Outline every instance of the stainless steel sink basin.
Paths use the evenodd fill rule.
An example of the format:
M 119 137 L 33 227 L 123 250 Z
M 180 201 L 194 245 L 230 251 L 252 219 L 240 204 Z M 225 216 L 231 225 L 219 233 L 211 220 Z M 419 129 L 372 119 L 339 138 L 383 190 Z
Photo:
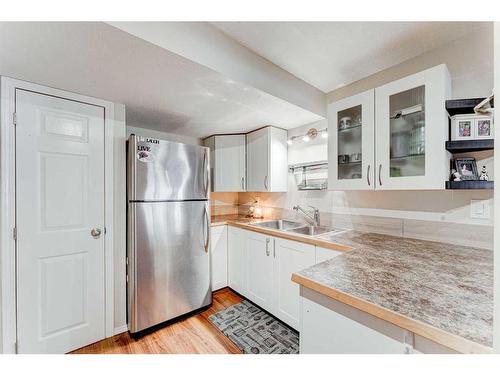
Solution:
M 259 227 L 283 231 L 302 235 L 313 236 L 318 236 L 324 234 L 334 234 L 338 232 L 342 232 L 342 230 L 337 229 L 330 227 L 322 226 L 318 226 L 308 225 L 303 223 L 286 220 L 270 220 L 268 221 L 253 223 L 251 225 Z
M 253 223 L 252 225 L 264 228 L 266 228 L 278 230 L 290 230 L 296 228 L 298 228 L 304 226 L 304 223 L 300 223 L 286 220 L 271 220 L 273 221 L 268 221 L 256 223 Z
M 309 225 L 311 226 L 303 226 L 301 227 L 288 230 L 290 232 L 291 232 L 304 235 L 312 236 L 316 236 L 327 233 L 336 232 L 340 230 L 338 230 L 330 227 L 318 226 L 313 226 Z

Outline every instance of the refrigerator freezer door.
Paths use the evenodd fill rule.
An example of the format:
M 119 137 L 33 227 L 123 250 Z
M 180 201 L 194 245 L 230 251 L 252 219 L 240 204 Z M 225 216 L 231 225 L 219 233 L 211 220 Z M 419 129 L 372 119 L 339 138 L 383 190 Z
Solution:
M 181 200 L 208 199 L 209 183 L 209 149 L 201 146 L 185 144 L 131 135 L 129 141 L 128 156 L 129 160 L 128 165 L 128 201 L 164 201 Z
M 129 328 L 132 333 L 136 332 L 210 304 L 212 300 L 210 280 L 209 253 L 210 220 L 208 202 L 196 201 L 186 202 L 129 203 L 130 224 L 135 230 L 129 240 L 130 277 L 129 282 Z

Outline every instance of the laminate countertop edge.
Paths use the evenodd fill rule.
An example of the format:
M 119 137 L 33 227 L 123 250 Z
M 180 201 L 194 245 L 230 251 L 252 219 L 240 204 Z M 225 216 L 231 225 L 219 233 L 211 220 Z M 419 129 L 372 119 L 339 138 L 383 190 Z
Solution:
M 424 337 L 430 340 L 464 354 L 489 354 L 493 353 L 493 349 L 459 336 L 450 333 L 425 323 L 410 318 L 393 311 L 367 301 L 303 276 L 293 273 L 292 276 L 292 281 L 304 287 L 362 311 L 407 330 Z
M 228 225 L 228 222 L 226 221 L 219 221 L 215 222 L 211 222 L 211 227 L 215 227 L 220 226 Z

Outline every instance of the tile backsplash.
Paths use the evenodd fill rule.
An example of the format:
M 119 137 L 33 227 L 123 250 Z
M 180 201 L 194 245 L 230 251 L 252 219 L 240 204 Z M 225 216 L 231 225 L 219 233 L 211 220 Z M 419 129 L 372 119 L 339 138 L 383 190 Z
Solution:
M 338 228 L 349 229 L 365 232 L 379 233 L 396 236 L 412 238 L 475 247 L 492 250 L 493 248 L 493 227 L 488 225 L 467 224 L 447 222 L 440 222 L 424 220 L 407 219 L 377 216 L 338 214 L 321 212 L 321 225 L 330 226 Z M 286 218 L 292 220 L 305 221 L 304 217 L 293 210 L 271 207 L 262 207 L 263 211 L 264 217 L 275 218 Z M 243 204 L 239 206 L 239 214 L 245 214 L 248 212 L 248 205 Z
M 210 197 L 211 205 L 211 215 L 219 215 L 238 214 L 239 208 L 238 193 L 211 193 Z
M 493 250 L 493 229 L 492 220 L 487 221 L 483 224 L 477 224 L 470 222 L 460 222 L 429 220 L 423 212 L 421 220 L 417 212 L 411 217 L 393 217 L 389 214 L 381 215 L 352 214 L 344 213 L 325 212 L 327 207 L 311 201 L 300 201 L 300 205 L 314 204 L 320 207 L 321 213 L 321 224 L 341 228 L 419 239 L 469 246 Z M 211 209 L 212 215 L 247 214 L 251 202 L 258 198 L 258 205 L 262 208 L 264 216 L 270 218 L 287 218 L 293 220 L 305 221 L 304 217 L 291 209 L 291 205 L 287 201 L 287 194 L 275 193 L 256 194 L 250 193 L 211 193 Z M 430 217 L 435 218 L 436 214 Z

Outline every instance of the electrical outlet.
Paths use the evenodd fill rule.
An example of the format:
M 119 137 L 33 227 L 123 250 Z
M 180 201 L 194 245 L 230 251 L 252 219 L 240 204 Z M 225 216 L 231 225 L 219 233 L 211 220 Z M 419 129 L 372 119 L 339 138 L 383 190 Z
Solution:
M 470 209 L 470 214 L 471 218 L 478 219 L 489 219 L 490 217 L 490 205 L 488 200 L 471 200 Z

